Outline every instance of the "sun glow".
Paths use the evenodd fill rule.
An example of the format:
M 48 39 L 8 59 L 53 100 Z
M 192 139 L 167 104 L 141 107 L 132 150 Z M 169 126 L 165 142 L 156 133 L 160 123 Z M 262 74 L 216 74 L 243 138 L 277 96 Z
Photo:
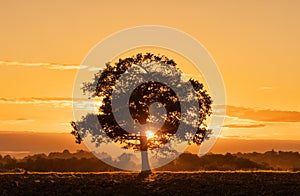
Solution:
M 153 131 L 149 130 L 148 131 L 147 129 L 146 134 L 147 139 L 153 138 L 154 136 L 154 135 Z

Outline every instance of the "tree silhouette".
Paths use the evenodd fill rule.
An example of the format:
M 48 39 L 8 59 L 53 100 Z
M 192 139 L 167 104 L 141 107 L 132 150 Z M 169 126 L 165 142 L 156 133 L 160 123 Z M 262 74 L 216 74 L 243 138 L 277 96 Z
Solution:
M 96 73 L 92 81 L 84 83 L 82 89 L 83 93 L 94 99 L 97 98 L 101 101 L 97 114 L 89 113 L 80 120 L 76 122 L 72 121 L 70 125 L 74 128 L 71 133 L 74 135 L 77 143 L 81 143 L 87 135 L 91 136 L 93 142 L 98 146 L 102 143 L 113 142 L 120 144 L 123 148 L 141 151 L 142 161 L 142 171 L 150 169 L 148 161 L 148 150 L 154 150 L 163 155 L 170 153 L 176 153 L 169 147 L 170 141 L 194 143 L 200 145 L 204 139 L 208 139 L 210 132 L 207 128 L 206 122 L 207 117 L 211 115 L 211 98 L 200 82 L 194 79 L 185 79 L 182 72 L 178 69 L 175 62 L 165 56 L 160 56 L 149 53 L 146 53 L 119 60 L 116 64 L 107 63 L 105 68 Z M 120 104 L 113 108 L 113 100 L 121 100 L 129 92 L 132 85 L 136 85 L 129 97 L 128 104 Z M 148 124 L 152 125 L 152 129 L 156 129 L 153 137 L 147 138 L 144 127 L 139 125 L 146 125 Z M 115 120 L 119 113 L 122 121 Z M 159 78 L 162 78 L 169 83 L 160 82 Z M 130 118 L 125 115 L 129 108 Z M 145 74 L 151 76 L 145 80 Z M 178 128 L 185 131 L 178 132 Z M 104 137 L 103 131 L 107 137 Z

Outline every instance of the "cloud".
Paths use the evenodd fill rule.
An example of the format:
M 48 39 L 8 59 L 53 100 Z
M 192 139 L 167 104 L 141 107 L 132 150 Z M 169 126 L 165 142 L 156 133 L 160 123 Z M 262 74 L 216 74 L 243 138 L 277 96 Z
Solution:
M 0 120 L 0 123 L 3 124 L 16 124 L 25 123 L 32 122 L 35 120 L 23 118 L 18 118 L 16 119 L 12 119 Z
M 25 121 L 29 122 L 27 121 L 33 121 L 33 120 L 25 118 L 17 118 L 14 120 L 21 122 L 27 122 Z
M 0 61 L 0 65 L 5 66 L 17 66 L 34 67 L 44 67 L 49 69 L 60 70 L 72 70 L 83 69 L 87 67 L 87 66 L 82 65 L 82 66 L 77 65 L 65 64 L 46 63 L 40 62 L 42 63 L 27 63 L 23 62 L 5 61 Z
M 92 100 L 82 99 L 83 98 L 78 98 L 72 99 L 74 98 L 54 97 L 41 97 L 21 98 L 1 97 L 0 98 L 0 104 L 14 104 L 27 105 L 25 104 L 34 105 L 44 105 L 53 107 L 58 108 L 68 107 L 70 108 L 74 106 L 75 109 L 91 111 L 97 111 L 96 107 L 99 107 L 99 103 Z M 75 103 L 74 105 L 72 104 Z
M 258 121 L 269 122 L 300 122 L 300 112 L 296 111 L 290 111 L 272 110 L 268 109 L 266 110 L 250 108 L 242 107 L 231 106 L 227 106 L 227 115 L 232 117 L 236 117 L 242 119 L 246 119 Z
M 261 89 L 259 90 L 272 90 L 273 88 L 274 87 L 267 86 L 263 86 L 259 88 Z
M 0 104 L 32 104 L 37 105 L 46 104 L 50 104 L 55 107 L 72 107 L 72 98 L 63 98 L 59 97 L 45 98 L 14 98 L 0 97 Z
M 264 124 L 227 124 L 222 127 L 231 128 L 259 128 L 267 126 Z
M 255 121 L 266 122 L 300 122 L 300 112 L 296 111 L 286 111 L 276 110 L 266 109 L 268 110 L 250 108 L 242 107 L 230 106 L 226 106 L 227 119 L 232 119 L 236 121 L 239 120 L 243 122 L 250 122 L 245 124 L 244 128 L 249 127 L 253 128 L 259 125 L 252 125 L 252 122 L 255 123 Z M 4 97 L 0 97 L 0 104 L 22 104 L 45 105 L 50 105 L 56 107 L 73 107 L 73 98 L 57 97 L 40 97 L 20 98 Z M 77 109 L 87 109 L 91 110 L 95 107 L 95 103 L 91 100 L 82 99 L 78 98 L 79 99 L 75 99 L 76 103 L 75 105 Z M 221 110 L 225 106 L 215 106 L 217 110 L 215 110 L 218 114 L 218 109 Z M 266 123 L 261 123 L 260 127 Z M 231 127 L 238 125 L 230 125 Z M 232 124 L 238 124 L 237 122 Z M 217 113 L 213 115 L 218 115 Z
M 21 103 L 21 104 L 23 103 L 27 103 L 27 102 L 31 103 L 35 102 L 52 101 L 72 101 L 72 98 L 55 97 L 38 97 L 22 98 L 5 97 L 0 97 L 0 103 L 3 102 L 14 103 L 18 103 L 16 104 Z

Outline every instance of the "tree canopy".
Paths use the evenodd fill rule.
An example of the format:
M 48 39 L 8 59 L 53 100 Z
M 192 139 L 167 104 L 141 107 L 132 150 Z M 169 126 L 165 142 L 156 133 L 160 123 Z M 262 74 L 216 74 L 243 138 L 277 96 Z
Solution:
M 141 138 L 144 133 L 138 125 L 144 125 L 149 123 L 155 127 L 154 136 L 148 139 L 147 145 L 147 149 L 152 150 L 167 144 L 172 140 L 176 140 L 179 142 L 185 141 L 192 143 L 200 144 L 209 137 L 210 131 L 207 127 L 206 121 L 212 112 L 211 108 L 212 100 L 202 83 L 192 78 L 186 79 L 184 75 L 173 60 L 163 56 L 148 53 L 144 54 L 137 54 L 131 57 L 123 59 L 119 59 L 115 64 L 107 63 L 105 68 L 99 71 L 92 80 L 84 83 L 82 89 L 83 93 L 88 95 L 92 99 L 98 99 L 101 103 L 96 114 L 89 113 L 79 121 L 75 122 L 71 122 L 73 129 L 71 133 L 75 136 L 77 143 L 81 143 L 87 135 L 91 136 L 93 142 L 98 145 L 104 142 L 115 142 L 127 149 L 141 150 Z M 122 100 L 129 93 L 127 104 L 123 104 Z M 129 108 L 130 118 L 125 115 Z M 178 134 L 179 127 L 183 131 Z M 120 99 L 121 104 L 115 101 Z M 136 87 L 131 91 L 132 86 Z M 112 106 L 116 103 L 116 108 Z M 116 119 L 116 117 L 121 118 L 121 120 Z M 157 127 L 156 124 L 163 125 Z M 109 137 L 103 137 L 104 134 Z

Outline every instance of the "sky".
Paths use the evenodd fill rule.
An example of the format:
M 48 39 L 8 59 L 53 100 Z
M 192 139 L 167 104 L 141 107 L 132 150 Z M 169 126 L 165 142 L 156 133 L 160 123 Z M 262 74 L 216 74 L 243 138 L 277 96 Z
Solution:
M 176 28 L 189 34 L 202 43 L 213 57 L 221 72 L 226 89 L 227 109 L 226 117 L 220 138 L 235 140 L 272 140 L 297 141 L 300 146 L 300 95 L 299 91 L 300 77 L 300 58 L 299 54 L 300 38 L 300 22 L 300 1 L 201 1 L 191 0 L 186 2 L 182 1 L 129 1 L 80 1 L 76 0 L 48 1 L 30 0 L 26 1 L 0 0 L 0 113 L 0 135 L 9 132 L 67 133 L 71 131 L 69 123 L 73 119 L 72 104 L 73 85 L 80 64 L 93 46 L 111 34 L 123 29 L 143 25 L 161 25 Z M 2 148 L 0 143 L 0 151 L 12 149 L 13 147 Z

